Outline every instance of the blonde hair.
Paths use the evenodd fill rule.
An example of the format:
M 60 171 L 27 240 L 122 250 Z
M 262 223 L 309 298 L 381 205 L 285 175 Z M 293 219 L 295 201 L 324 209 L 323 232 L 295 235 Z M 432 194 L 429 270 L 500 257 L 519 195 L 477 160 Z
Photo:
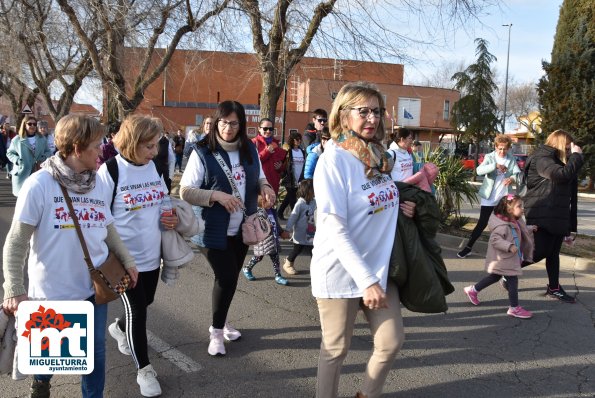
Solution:
M 76 146 L 80 150 L 85 150 L 89 146 L 91 142 L 105 136 L 105 128 L 100 122 L 93 118 L 79 114 L 71 114 L 63 117 L 59 120 L 55 128 L 55 144 L 62 158 L 66 158 L 75 152 Z
M 366 82 L 347 83 L 341 88 L 333 102 L 329 120 L 329 125 L 332 139 L 336 140 L 342 132 L 348 129 L 348 116 L 351 107 L 369 99 L 370 97 L 374 97 L 378 99 L 379 108 L 385 109 L 383 96 L 375 86 Z M 383 142 L 385 135 L 384 116 L 382 113 L 374 139 L 379 142 Z
M 37 118 L 35 116 L 31 115 L 26 115 L 23 119 L 20 126 L 18 133 L 18 134 L 21 138 L 25 138 L 27 137 L 27 133 L 26 124 L 28 121 L 33 120 L 36 122 L 38 122 Z M 39 130 L 36 126 L 36 134 L 40 134 Z
M 137 152 L 139 144 L 143 144 L 150 141 L 164 132 L 161 121 L 157 118 L 140 115 L 131 115 L 124 119 L 116 136 L 113 141 L 119 152 L 126 158 L 134 162 L 142 163 L 142 159 L 140 159 Z
M 546 139 L 545 144 L 554 148 L 557 149 L 557 154 L 559 159 L 566 165 L 566 145 L 569 143 L 574 142 L 574 139 L 571 134 L 564 130 L 558 129 L 551 133 Z
M 499 134 L 495 136 L 494 142 L 494 146 L 496 146 L 500 144 L 506 144 L 507 146 L 507 148 L 511 148 L 512 144 L 512 139 L 508 136 L 504 134 Z

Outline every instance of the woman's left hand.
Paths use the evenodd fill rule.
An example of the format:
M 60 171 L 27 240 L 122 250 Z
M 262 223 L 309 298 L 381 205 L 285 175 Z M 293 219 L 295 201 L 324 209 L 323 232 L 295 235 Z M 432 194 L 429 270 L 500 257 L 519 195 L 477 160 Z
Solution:
M 272 188 L 268 185 L 263 185 L 260 193 L 263 199 L 263 206 L 267 209 L 271 208 L 275 203 L 276 199 L 276 196 Z
M 415 202 L 408 201 L 404 201 L 400 203 L 400 208 L 404 215 L 410 218 L 413 218 L 415 214 L 415 210 L 416 204 Z
M 512 178 L 508 177 L 508 178 L 503 179 L 503 185 L 506 186 L 510 185 L 512 182 L 513 181 Z
M 164 230 L 175 230 L 179 221 L 178 218 L 175 208 L 173 210 L 173 215 L 169 216 L 163 215 L 161 216 L 160 221 L 163 226 Z

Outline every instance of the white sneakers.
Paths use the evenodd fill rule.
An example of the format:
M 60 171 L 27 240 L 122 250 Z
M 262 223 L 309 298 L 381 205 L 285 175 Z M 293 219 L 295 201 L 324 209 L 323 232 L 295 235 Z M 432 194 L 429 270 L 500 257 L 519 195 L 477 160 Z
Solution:
M 118 327 L 118 323 L 119 319 L 117 317 L 114 323 L 110 324 L 108 328 L 109 334 L 116 340 L 118 344 L 118 348 L 121 353 L 125 355 L 131 355 L 131 351 L 129 347 L 125 333 Z
M 208 351 L 209 355 L 214 356 L 222 356 L 226 355 L 226 351 L 224 345 L 224 333 L 223 329 L 216 329 L 212 327 L 209 327 L 210 337 L 210 342 L 208 347 Z
M 223 330 L 223 335 L 226 341 L 233 341 L 237 340 L 241 337 L 241 333 L 237 330 L 227 323 L 225 323 Z
M 151 364 L 150 364 L 139 370 L 138 369 L 137 380 L 138 385 L 139 383 L 141 395 L 145 397 L 153 397 L 160 396 L 162 392 L 160 385 L 157 379 L 157 374 Z
M 226 322 L 223 329 L 216 329 L 211 326 L 209 327 L 210 337 L 210 342 L 208 348 L 208 353 L 212 356 L 222 356 L 226 355 L 226 352 L 224 344 L 224 340 L 231 341 L 235 341 L 241 338 L 241 333 L 237 330 L 227 323 Z

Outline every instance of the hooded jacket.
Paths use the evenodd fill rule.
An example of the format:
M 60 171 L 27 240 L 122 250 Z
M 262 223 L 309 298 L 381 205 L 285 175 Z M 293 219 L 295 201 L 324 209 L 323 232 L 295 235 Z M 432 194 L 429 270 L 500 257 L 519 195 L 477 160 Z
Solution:
M 521 258 L 518 252 L 514 253 L 510 251 L 511 247 L 515 245 L 512 231 L 514 227 L 514 222 L 507 221 L 493 214 L 489 218 L 488 225 L 491 232 L 486 256 L 485 269 L 489 273 L 506 276 L 514 276 L 522 274 L 521 267 Z M 522 255 L 522 261 L 532 262 L 534 245 L 533 240 L 533 233 L 529 231 L 524 221 L 520 218 L 517 222 L 521 232 L 520 239 L 520 252 Z
M 583 164 L 582 154 L 576 153 L 570 154 L 565 165 L 557 156 L 557 149 L 546 145 L 540 145 L 527 161 L 527 192 L 524 198 L 525 212 L 527 223 L 547 230 L 550 234 L 567 236 L 571 232 L 577 232 L 577 210 L 578 174 Z

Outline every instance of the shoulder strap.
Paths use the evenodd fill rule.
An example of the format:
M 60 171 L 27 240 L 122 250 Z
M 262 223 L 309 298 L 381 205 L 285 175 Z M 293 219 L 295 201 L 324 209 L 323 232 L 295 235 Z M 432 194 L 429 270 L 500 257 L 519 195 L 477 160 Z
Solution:
M 225 161 L 221 155 L 217 150 L 213 155 L 217 161 L 224 172 L 232 189 L 234 196 L 238 199 L 243 203 L 243 201 L 234 181 L 230 170 Z M 243 210 L 245 216 L 245 208 L 241 209 Z
M 106 165 L 108 172 L 112 179 L 114 183 L 114 186 L 112 194 L 112 198 L 110 206 L 110 209 L 113 209 L 113 205 L 115 197 L 117 193 L 117 188 L 119 176 L 119 171 L 118 167 L 117 160 L 114 156 L 106 161 Z
M 79 240 L 83 251 L 85 261 L 87 265 L 89 272 L 95 271 L 95 269 L 91 261 L 87 246 L 83 235 L 77 218 L 73 207 L 71 199 L 66 189 L 63 185 L 59 184 L 68 207 L 71 219 L 73 220 L 77 234 Z

